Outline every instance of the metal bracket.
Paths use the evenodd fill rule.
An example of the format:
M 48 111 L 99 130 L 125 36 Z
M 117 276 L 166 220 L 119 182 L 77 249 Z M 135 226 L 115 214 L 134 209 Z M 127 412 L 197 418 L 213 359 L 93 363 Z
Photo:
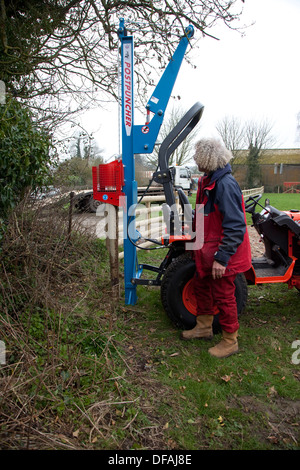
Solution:
M 153 179 L 155 182 L 163 184 L 164 183 L 172 182 L 173 178 L 173 175 L 171 169 L 167 169 L 169 170 L 161 170 L 153 173 Z

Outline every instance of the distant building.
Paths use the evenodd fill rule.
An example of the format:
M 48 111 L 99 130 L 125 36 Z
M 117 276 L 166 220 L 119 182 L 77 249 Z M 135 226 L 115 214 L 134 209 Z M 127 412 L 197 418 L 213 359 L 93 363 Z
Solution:
M 274 192 L 293 191 L 300 190 L 300 148 L 294 149 L 270 149 L 264 150 L 259 160 L 261 184 L 265 187 L 265 192 Z M 247 167 L 246 163 L 248 151 L 246 150 L 240 150 L 233 163 L 234 175 L 240 185 L 241 189 L 245 189 L 247 184 Z

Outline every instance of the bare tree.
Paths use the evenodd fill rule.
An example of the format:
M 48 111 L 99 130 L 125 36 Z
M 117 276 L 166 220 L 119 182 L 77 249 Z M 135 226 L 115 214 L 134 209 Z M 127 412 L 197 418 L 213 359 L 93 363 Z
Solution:
M 244 127 L 240 119 L 234 116 L 228 116 L 228 115 L 216 123 L 216 129 L 218 133 L 222 139 L 225 145 L 232 153 L 234 157 L 238 156 L 240 149 L 244 148 L 245 138 L 244 131 Z
M 193 155 L 194 149 L 194 142 L 196 134 L 199 130 L 199 125 L 191 131 L 179 146 L 175 149 L 174 153 L 170 156 L 169 165 L 170 166 L 178 165 L 181 166 L 185 165 L 191 161 Z M 158 140 L 161 143 L 178 123 L 185 113 L 183 110 L 178 107 L 174 106 L 171 110 L 169 115 L 167 115 L 159 133 Z M 155 168 L 158 162 L 158 158 L 159 146 L 155 146 L 153 153 L 150 155 L 146 156 L 148 162 Z
M 153 83 L 152 73 L 158 71 L 157 62 L 163 68 L 171 56 L 178 41 L 175 37 L 182 36 L 187 25 L 192 24 L 197 32 L 204 36 L 211 36 L 210 29 L 217 23 L 221 22 L 234 30 L 242 10 L 241 0 L 150 0 L 135 2 L 131 0 L 39 0 L 32 1 L 16 0 L 0 0 L 0 79 L 5 83 L 7 92 L 20 99 L 30 101 L 30 105 L 37 110 L 42 121 L 53 127 L 71 114 L 113 98 L 118 99 L 118 54 L 119 44 L 118 35 L 119 19 L 124 16 L 129 34 L 136 32 L 135 39 L 135 59 L 138 66 L 136 81 L 139 90 L 142 94 L 146 85 Z
M 272 133 L 273 125 L 266 120 L 261 121 L 260 123 L 252 120 L 245 123 L 245 142 L 248 149 L 247 164 L 247 181 L 248 187 L 254 187 L 261 184 L 261 180 L 259 159 L 263 154 L 264 150 L 271 147 L 275 144 L 275 138 Z
M 98 158 L 102 158 L 103 149 L 100 148 L 98 143 L 95 139 L 93 135 L 91 135 L 86 131 L 82 128 L 76 129 L 70 139 L 69 150 L 70 157 L 73 158 L 73 157 L 85 159 L 89 161 L 94 160 Z
M 273 128 L 273 124 L 266 119 L 259 122 L 254 120 L 246 121 L 245 126 L 245 142 L 248 148 L 252 145 L 256 148 L 261 152 L 265 149 L 274 145 L 275 141 L 275 137 L 272 133 Z
M 253 187 L 260 184 L 260 171 L 259 160 L 265 149 L 273 147 L 276 141 L 274 136 L 272 133 L 273 125 L 267 120 L 258 121 L 250 120 L 244 122 L 239 118 L 232 116 L 227 116 L 218 122 L 216 128 L 217 131 L 227 147 L 232 153 L 234 157 L 231 162 L 234 173 L 236 159 L 246 153 L 245 162 L 247 166 L 247 183 L 248 187 Z

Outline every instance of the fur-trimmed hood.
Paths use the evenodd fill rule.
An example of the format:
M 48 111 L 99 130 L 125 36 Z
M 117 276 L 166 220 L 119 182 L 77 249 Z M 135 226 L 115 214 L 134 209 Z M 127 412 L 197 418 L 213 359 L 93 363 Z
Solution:
M 211 138 L 209 139 L 202 139 L 198 141 L 195 145 L 195 152 L 194 159 L 199 168 L 208 173 L 214 172 L 219 169 L 225 167 L 231 159 L 233 157 L 231 152 L 224 146 L 220 140 Z

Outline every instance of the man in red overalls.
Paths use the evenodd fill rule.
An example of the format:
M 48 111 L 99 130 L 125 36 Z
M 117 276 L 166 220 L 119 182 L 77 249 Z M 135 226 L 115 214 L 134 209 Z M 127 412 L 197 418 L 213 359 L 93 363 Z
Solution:
M 197 305 L 197 318 L 196 325 L 193 329 L 182 332 L 181 338 L 187 340 L 195 338 L 211 339 L 213 335 L 212 326 L 215 307 L 219 309 L 219 321 L 222 331 L 222 339 L 220 343 L 209 349 L 209 353 L 216 357 L 226 357 L 238 352 L 238 343 L 237 339 L 239 327 L 235 294 L 235 278 L 238 273 L 247 271 L 251 266 L 251 252 L 242 193 L 238 184 L 231 173 L 229 162 L 233 155 L 217 139 L 202 139 L 195 146 L 196 152 L 194 158 L 200 171 L 205 173 L 203 177 L 199 179 L 196 204 L 204 204 L 204 242 L 202 248 L 193 252 L 196 265 L 196 270 L 194 282 Z

